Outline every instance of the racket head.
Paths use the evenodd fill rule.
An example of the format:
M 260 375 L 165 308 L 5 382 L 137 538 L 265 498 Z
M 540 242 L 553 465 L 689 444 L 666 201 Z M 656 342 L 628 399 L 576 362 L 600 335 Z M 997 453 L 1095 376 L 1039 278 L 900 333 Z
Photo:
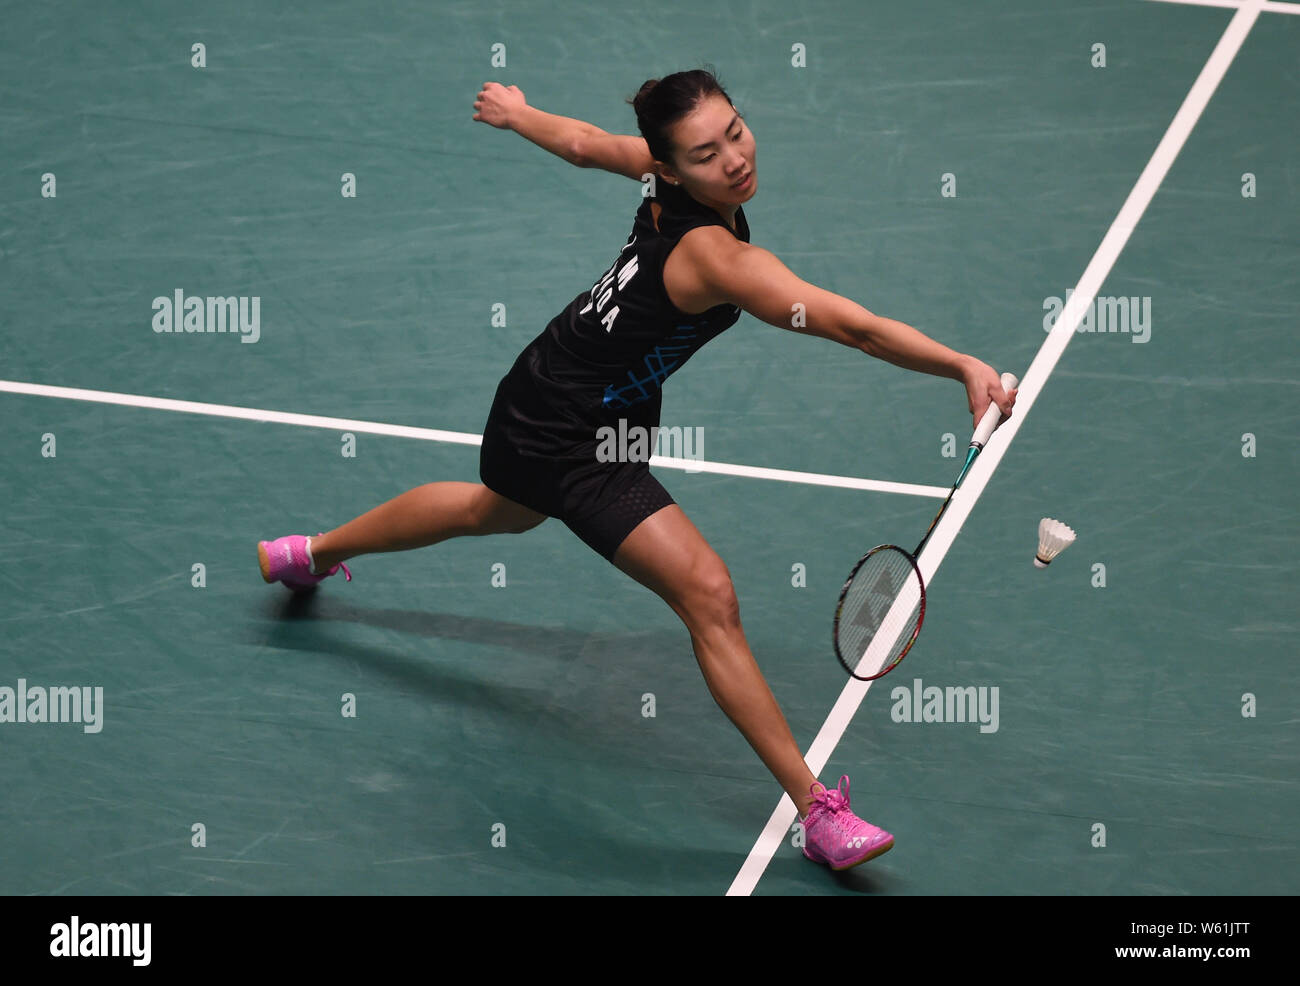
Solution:
M 914 556 L 899 546 L 887 544 L 875 547 L 859 561 L 844 583 L 836 610 L 833 627 L 834 646 L 838 660 L 851 677 L 865 681 L 875 680 L 892 670 L 910 650 L 919 632 L 925 613 L 925 584 Z M 873 675 L 858 674 L 855 669 L 877 636 L 891 640 L 889 648 Z

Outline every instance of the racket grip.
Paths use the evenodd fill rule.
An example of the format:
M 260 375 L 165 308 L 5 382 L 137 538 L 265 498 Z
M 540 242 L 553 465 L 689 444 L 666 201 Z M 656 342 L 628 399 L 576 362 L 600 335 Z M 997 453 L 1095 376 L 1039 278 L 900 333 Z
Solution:
M 996 404 L 990 404 L 975 430 L 970 446 L 981 450 L 985 445 L 1001 420 L 1001 413 Z M 1016 376 L 1008 372 L 1001 374 L 1000 382 L 1004 390 L 1008 391 L 1018 387 L 1019 382 Z

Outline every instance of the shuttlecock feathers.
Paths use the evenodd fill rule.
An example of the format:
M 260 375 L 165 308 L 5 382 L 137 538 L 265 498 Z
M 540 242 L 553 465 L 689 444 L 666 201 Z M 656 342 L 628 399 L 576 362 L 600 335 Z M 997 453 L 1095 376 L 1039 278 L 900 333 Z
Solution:
M 1038 532 L 1038 548 L 1033 564 L 1039 568 L 1045 568 L 1056 557 L 1070 546 L 1076 540 L 1076 532 L 1071 528 L 1060 521 L 1050 518 L 1043 518 L 1040 522 Z

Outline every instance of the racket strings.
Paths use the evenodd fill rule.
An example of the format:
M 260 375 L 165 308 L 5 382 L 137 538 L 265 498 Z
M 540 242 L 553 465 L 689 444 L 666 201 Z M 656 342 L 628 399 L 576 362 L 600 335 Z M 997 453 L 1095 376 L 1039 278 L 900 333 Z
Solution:
M 894 547 L 884 547 L 873 552 L 860 566 L 847 588 L 837 627 L 837 646 L 842 660 L 852 671 L 874 640 L 877 651 L 887 646 L 889 650 L 879 653 L 879 660 L 869 660 L 862 670 L 868 675 L 882 673 L 899 661 L 914 639 L 919 628 L 922 598 L 921 584 L 911 561 L 902 550 Z

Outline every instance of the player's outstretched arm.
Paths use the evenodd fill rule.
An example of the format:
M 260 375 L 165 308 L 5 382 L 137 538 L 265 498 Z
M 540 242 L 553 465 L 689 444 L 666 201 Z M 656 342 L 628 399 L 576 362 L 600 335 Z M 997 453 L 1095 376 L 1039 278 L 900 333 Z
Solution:
M 582 137 L 578 142 L 576 165 L 586 168 L 599 168 L 641 182 L 648 175 L 656 175 L 657 171 L 646 141 L 642 136 L 612 134 L 593 128 L 591 132 Z
M 703 296 L 713 304 L 730 303 L 775 326 L 832 340 L 907 369 L 953 379 L 966 386 L 970 408 L 976 422 L 991 403 L 997 403 L 1005 418 L 1011 415 L 1015 391 L 1006 394 L 994 369 L 974 357 L 956 351 L 932 339 L 906 323 L 876 315 L 854 301 L 811 284 L 798 277 L 770 251 L 740 241 L 716 225 L 690 231 L 680 242 L 688 251 L 689 267 L 699 279 L 695 297 Z
M 579 167 L 598 167 L 640 181 L 645 173 L 653 173 L 653 160 L 644 139 L 638 136 L 613 135 L 583 121 L 544 112 L 527 104 L 524 93 L 516 86 L 507 87 L 495 82 L 486 82 L 475 100 L 473 118 L 499 128 L 512 130 L 546 150 Z

